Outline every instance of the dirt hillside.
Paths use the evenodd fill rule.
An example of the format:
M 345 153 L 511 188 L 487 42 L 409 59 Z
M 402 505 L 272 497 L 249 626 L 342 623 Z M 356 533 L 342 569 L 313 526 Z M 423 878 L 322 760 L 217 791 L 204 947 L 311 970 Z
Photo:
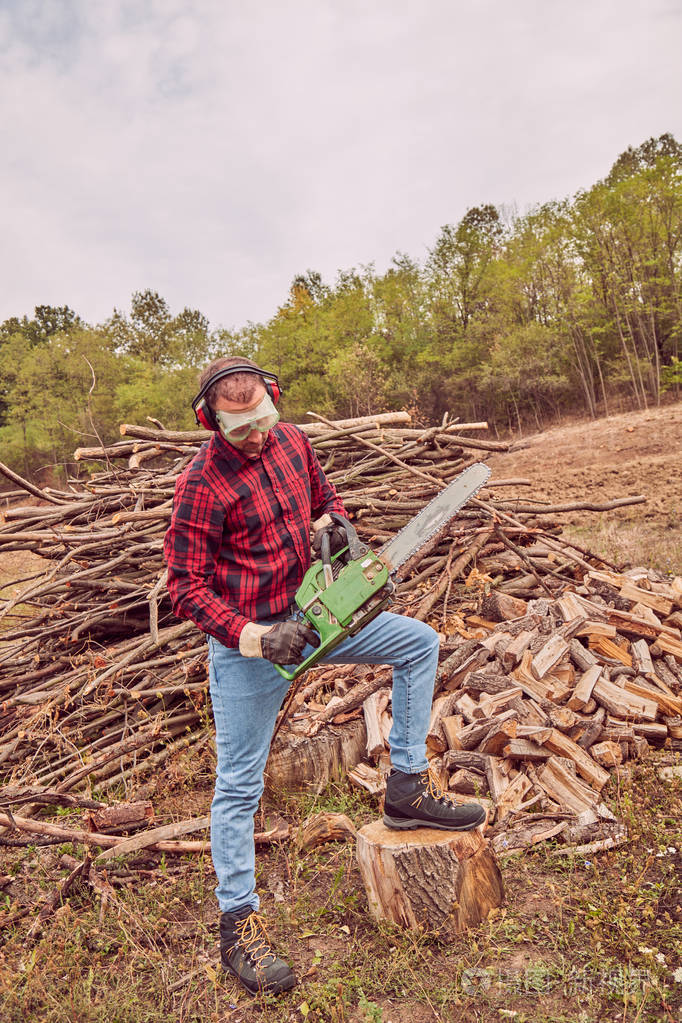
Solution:
M 682 402 L 646 411 L 625 413 L 594 421 L 587 420 L 560 425 L 518 440 L 509 453 L 492 455 L 487 460 L 497 476 L 525 476 L 533 481 L 532 493 L 535 498 L 551 501 L 602 501 L 629 495 L 645 495 L 646 503 L 607 513 L 581 512 L 561 519 L 567 523 L 566 533 L 615 561 L 643 564 L 674 574 L 682 574 L 682 530 L 680 522 L 682 503 Z

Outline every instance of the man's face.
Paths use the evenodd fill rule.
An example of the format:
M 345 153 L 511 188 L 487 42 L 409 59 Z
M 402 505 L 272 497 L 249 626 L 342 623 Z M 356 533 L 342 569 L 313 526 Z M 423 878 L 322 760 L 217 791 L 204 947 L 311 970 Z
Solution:
M 221 397 L 215 403 L 216 410 L 234 414 L 244 413 L 256 409 L 265 396 L 266 392 L 265 386 L 259 381 L 252 399 L 248 403 L 237 402 Z M 244 440 L 234 441 L 228 441 L 232 446 L 239 450 L 247 457 L 251 459 L 258 459 L 269 434 L 269 430 L 263 433 L 254 427 Z

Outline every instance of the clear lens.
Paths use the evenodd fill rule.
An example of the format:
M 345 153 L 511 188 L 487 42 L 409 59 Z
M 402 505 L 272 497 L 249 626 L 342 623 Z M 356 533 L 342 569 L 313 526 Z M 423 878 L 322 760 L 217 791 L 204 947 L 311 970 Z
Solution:
M 275 426 L 279 419 L 279 415 L 276 413 L 247 423 L 232 430 L 226 433 L 226 439 L 231 440 L 240 441 L 246 439 L 251 432 L 255 429 L 262 433 L 266 432 L 270 429 Z
M 264 433 L 276 425 L 279 420 L 279 415 L 269 396 L 265 395 L 262 401 L 253 409 L 247 412 L 237 413 L 230 413 L 220 410 L 215 411 L 222 435 L 230 442 L 239 442 L 245 440 L 254 429 Z

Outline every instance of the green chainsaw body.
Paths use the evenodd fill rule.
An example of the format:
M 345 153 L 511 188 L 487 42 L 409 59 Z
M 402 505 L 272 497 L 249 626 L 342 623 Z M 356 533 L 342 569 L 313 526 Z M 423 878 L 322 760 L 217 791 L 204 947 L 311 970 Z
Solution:
M 299 619 L 305 620 L 320 637 L 320 644 L 305 660 L 290 671 L 285 666 L 275 665 L 278 672 L 290 681 L 320 661 L 346 638 L 353 635 L 375 618 L 390 602 L 395 587 L 392 576 L 405 561 L 444 526 L 462 505 L 475 494 L 490 476 L 490 469 L 482 463 L 475 463 L 467 468 L 434 498 L 390 541 L 376 554 L 360 541 L 352 524 L 342 516 L 332 512 L 331 519 L 343 526 L 348 543 L 332 557 L 329 537 L 322 536 L 320 546 L 321 558 L 308 569 L 295 595 Z
M 379 557 L 369 550 L 356 560 L 347 560 L 349 550 L 347 546 L 331 558 L 333 581 L 326 584 L 323 561 L 315 562 L 306 572 L 295 597 L 300 614 L 320 637 L 320 645 L 300 664 L 290 671 L 279 665 L 274 666 L 285 679 L 292 680 L 321 660 L 346 638 L 353 635 L 379 614 L 390 602 L 393 585 L 389 578 L 389 570 Z

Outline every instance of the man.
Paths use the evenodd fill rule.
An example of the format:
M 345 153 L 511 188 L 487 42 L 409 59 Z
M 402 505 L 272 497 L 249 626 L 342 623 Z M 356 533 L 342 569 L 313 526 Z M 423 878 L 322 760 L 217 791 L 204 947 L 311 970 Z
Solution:
M 246 358 L 228 357 L 213 361 L 200 376 L 200 391 L 193 403 L 198 420 L 214 433 L 177 480 L 172 518 L 165 542 L 169 590 L 176 615 L 193 620 L 208 636 L 210 690 L 216 730 L 217 778 L 211 809 L 211 851 L 217 876 L 222 964 L 249 990 L 276 993 L 292 987 L 297 981 L 290 967 L 272 953 L 260 915 L 255 885 L 254 817 L 263 788 L 263 774 L 275 721 L 289 685 L 273 666 L 299 664 L 320 640 L 304 623 L 288 620 L 297 589 L 310 563 L 310 524 L 314 532 L 313 548 L 318 550 L 323 532 L 329 532 L 333 553 L 344 544 L 328 513 L 345 513 L 335 489 L 325 477 L 305 433 L 291 424 L 279 423 L 277 378 Z M 482 808 L 473 804 L 455 805 L 428 774 L 425 747 L 438 655 L 438 636 L 430 627 L 414 619 L 384 612 L 325 659 L 326 663 L 380 663 L 393 665 L 391 752 L 392 769 L 387 785 L 384 822 L 395 829 L 423 826 L 462 830 L 474 828 L 486 818 Z

